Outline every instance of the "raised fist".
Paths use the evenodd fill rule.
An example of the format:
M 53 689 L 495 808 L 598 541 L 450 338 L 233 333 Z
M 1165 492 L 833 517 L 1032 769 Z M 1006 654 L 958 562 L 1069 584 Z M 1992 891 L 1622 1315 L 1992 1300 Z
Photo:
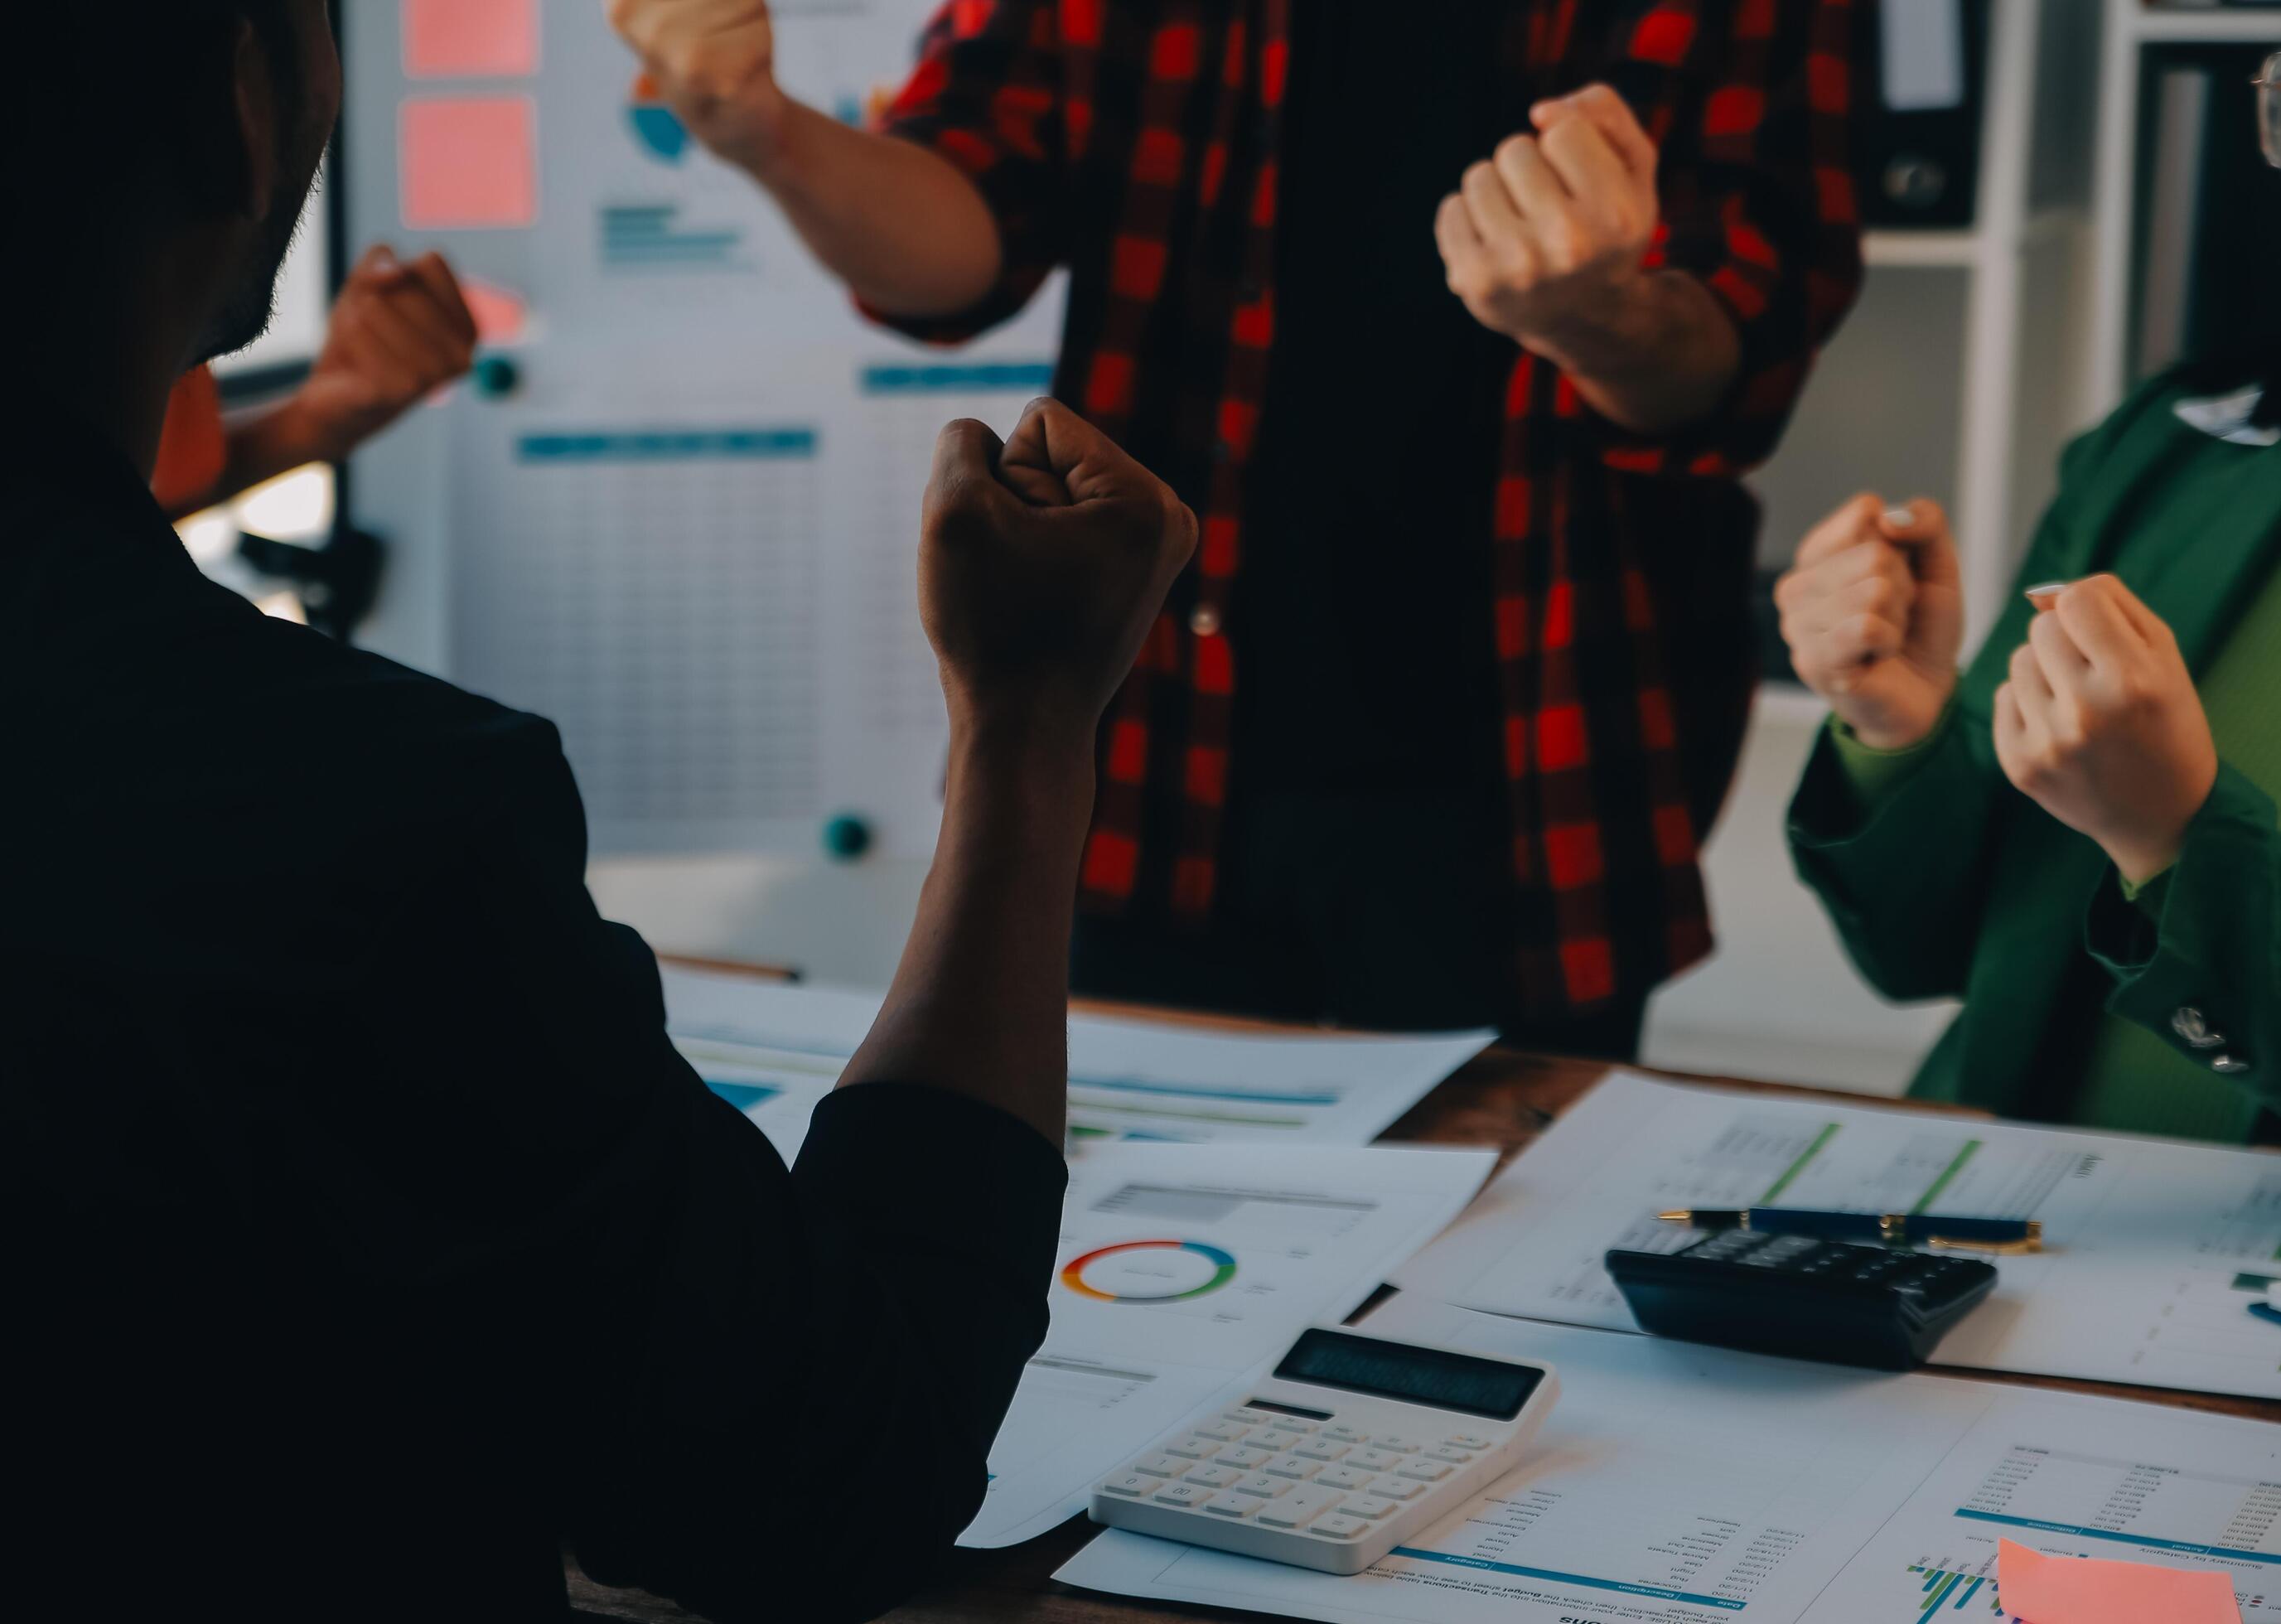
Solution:
M 1863 495 L 1845 504 L 1808 535 L 1775 592 L 1782 633 L 1798 674 L 1865 743 L 1880 749 L 1902 749 L 1924 739 L 1939 721 L 1956 686 L 1964 627 L 1960 572 L 1947 520 L 1938 505 L 1925 499 L 1890 509 L 1875 496 Z
M 751 166 L 765 160 L 778 127 L 784 99 L 774 78 L 773 27 L 766 0 L 607 0 L 611 24 L 641 57 L 652 84 L 700 142 L 723 157 Z
M 1089 749 L 1101 715 L 1130 670 L 1173 582 L 1195 551 L 1195 519 L 1166 486 L 1077 414 L 1049 399 L 1028 407 L 1009 442 L 975 421 L 954 421 L 941 432 L 924 506 L 920 572 L 922 616 L 940 662 L 954 722 Z

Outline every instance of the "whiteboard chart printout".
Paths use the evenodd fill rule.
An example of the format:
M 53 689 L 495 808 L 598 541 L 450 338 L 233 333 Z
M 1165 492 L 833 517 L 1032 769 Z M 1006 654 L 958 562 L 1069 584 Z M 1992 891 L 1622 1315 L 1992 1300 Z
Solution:
M 2030 1394 L 1951 1379 L 1889 1376 L 1480 1314 L 1403 1295 L 1371 1317 L 1377 1333 L 1554 1363 L 1562 1375 L 1562 1397 L 1524 1465 L 1365 1574 L 1346 1579 L 1116 1531 L 1102 1535 L 1056 1574 L 1064 1582 L 1156 1602 L 1204 1604 L 1344 1624 L 1905 1624 L 2004 1618 L 1993 1581 L 2000 1539 L 2056 1554 L 2088 1554 L 2226 1573 L 2250 1624 L 2279 1618 L 2281 1428 L 2099 1399 Z
M 1861 1212 L 2035 1218 L 2045 1226 L 2042 1255 L 1999 1257 L 1997 1291 L 1940 1343 L 1938 1364 L 2281 1398 L 2281 1331 L 2246 1312 L 2281 1273 L 2281 1156 L 2161 1141 L 2059 1131 L 1921 1111 L 1841 1105 L 1668 1085 L 1621 1073 L 1610 1077 L 1505 1171 L 1465 1219 L 1403 1272 L 1401 1286 L 1485 1311 L 1629 1331 L 1636 1326 L 1600 1260 L 1609 1249 L 1675 1250 L 1697 1233 L 1655 1220 L 1659 1210 L 1783 1206 Z
M 1374 1138 L 1440 1081 L 1480 1053 L 1492 1039 L 1487 1032 L 1426 1038 L 1260 1036 L 1176 1027 L 1140 1021 L 1082 1016 L 1071 1020 L 1070 1139 L 1073 1151 L 1120 1141 L 1361 1145 Z M 667 967 L 663 972 L 670 1034 L 706 1081 L 754 1118 L 788 1158 L 797 1154 L 810 1111 L 836 1081 L 878 1014 L 879 994 L 768 984 L 755 978 Z
M 991 1454 L 992 1483 L 982 1511 L 961 1543 L 991 1548 L 1034 1537 L 1080 1511 L 1097 1480 L 1203 1406 L 1263 1373 L 1310 1324 L 1343 1319 L 1468 1202 L 1495 1164 L 1494 1153 L 1402 1147 L 1276 1148 L 1255 1145 L 1183 1146 L 1125 1143 L 1106 1146 L 1071 1165 L 1046 1344 L 1029 1365 Z
M 1003 433 L 1052 380 L 1064 298 L 1057 278 L 1014 321 L 951 355 L 865 321 L 753 178 L 707 153 L 659 95 L 599 4 L 576 0 L 359 0 L 344 12 L 346 58 L 355 66 L 345 197 L 354 240 L 444 253 L 483 298 L 489 367 L 362 460 L 357 507 L 413 566 L 392 573 L 390 613 L 434 624 L 435 663 L 462 685 L 556 721 L 587 803 L 596 851 L 816 850 L 827 824 L 852 816 L 889 855 L 924 855 L 935 835 L 949 727 L 916 599 L 920 502 L 938 430 L 952 418 L 979 417 Z M 773 8 L 777 73 L 788 91 L 834 118 L 860 124 L 909 73 L 936 0 L 800 0 Z

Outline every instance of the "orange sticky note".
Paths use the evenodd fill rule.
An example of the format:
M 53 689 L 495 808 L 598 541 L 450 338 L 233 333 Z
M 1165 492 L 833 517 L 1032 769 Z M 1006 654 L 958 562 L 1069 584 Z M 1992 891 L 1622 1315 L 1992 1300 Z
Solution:
M 530 76 L 538 72 L 539 27 L 537 0 L 401 0 L 405 71 L 412 78 Z
M 537 208 L 536 106 L 530 97 L 408 99 L 402 105 L 399 117 L 399 182 L 403 222 L 407 230 L 523 228 L 534 223 Z
M 2141 1563 L 2048 1556 L 2007 1539 L 1999 1544 L 1999 1599 L 2005 1612 L 2022 1624 L 2242 1624 L 2231 1582 L 2224 1574 L 2208 1569 L 2177 1569 Z

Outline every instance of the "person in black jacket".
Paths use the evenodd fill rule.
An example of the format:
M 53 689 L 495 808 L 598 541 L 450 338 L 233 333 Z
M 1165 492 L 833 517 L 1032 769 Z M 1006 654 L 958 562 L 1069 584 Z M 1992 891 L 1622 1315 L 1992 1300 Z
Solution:
M 1194 520 L 1161 485 L 1067 411 L 1039 402 L 1004 445 L 978 423 L 946 429 L 919 530 L 922 600 L 954 718 L 945 824 L 916 929 L 880 1018 L 791 1169 L 669 1046 L 654 960 L 635 934 L 599 919 L 584 885 L 584 816 L 553 727 L 260 614 L 198 576 L 148 491 L 168 387 L 186 367 L 253 336 L 337 107 L 340 78 L 322 0 L 56 0 L 11 13 L 25 88 L 7 101 L 5 308 L 24 387 L 8 414 L 0 549 L 0 1180 L 11 1360 L 4 1445 L 18 1504 L 0 1537 L 0 1585 L 22 1617 L 560 1618 L 566 1545 L 598 1579 L 658 1590 L 720 1619 L 857 1620 L 893 1605 L 970 1520 L 985 1491 L 985 1454 L 1044 1326 L 1063 1175 L 1065 961 L 1097 721 L 1194 543 Z

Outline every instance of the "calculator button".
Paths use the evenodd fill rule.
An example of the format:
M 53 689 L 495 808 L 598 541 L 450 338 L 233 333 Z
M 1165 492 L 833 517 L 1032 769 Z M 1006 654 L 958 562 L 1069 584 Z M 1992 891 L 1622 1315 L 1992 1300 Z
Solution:
M 1133 1472 L 1160 1478 L 1177 1477 L 1187 1469 L 1187 1463 L 1165 1454 L 1155 1454 L 1141 1459 L 1133 1465 Z
M 1308 1532 L 1318 1536 L 1341 1540 L 1352 1540 L 1369 1531 L 1371 1526 L 1367 1521 L 1342 1512 L 1321 1517 L 1308 1527 Z
M 1153 1497 L 1156 1503 L 1177 1507 L 1200 1508 L 1214 1497 L 1214 1490 L 1187 1483 L 1172 1483 L 1161 1486 Z
M 1303 1527 L 1318 1517 L 1334 1511 L 1340 1506 L 1343 1496 L 1336 1492 L 1308 1487 L 1295 1489 L 1280 1499 L 1263 1504 L 1256 1520 L 1263 1526 L 1287 1528 Z
M 1291 1481 L 1264 1473 L 1257 1473 L 1241 1479 L 1234 1486 L 1236 1494 L 1261 1499 L 1279 1498 L 1293 1487 Z
M 1249 1446 L 1275 1453 L 1287 1451 L 1304 1441 L 1304 1435 L 1280 1427 L 1253 1435 L 1248 1439 Z
M 1320 1487 L 1349 1491 L 1365 1489 L 1372 1480 L 1372 1473 L 1343 1465 L 1326 1468 L 1312 1481 Z
M 1256 1472 L 1265 1466 L 1274 1457 L 1273 1451 L 1248 1446 L 1225 1449 L 1213 1458 L 1218 1465 L 1235 1468 L 1239 1472 Z
M 1348 1515 L 1372 1520 L 1380 1520 L 1399 1510 L 1396 1501 L 1377 1495 L 1364 1495 L 1349 1500 L 1343 1509 Z
M 1162 1485 L 1163 1480 L 1134 1473 L 1110 1478 L 1102 1484 L 1102 1492 L 1131 1499 L 1143 1497 Z
M 1424 1447 L 1419 1441 L 1397 1435 L 1379 1435 L 1371 1441 L 1376 1448 L 1402 1454 L 1414 1453 Z
M 1265 1473 L 1284 1479 L 1303 1481 L 1311 1478 L 1320 1468 L 1318 1463 L 1286 1453 L 1269 1462 L 1263 1469 Z
M 1438 1481 L 1450 1475 L 1450 1466 L 1438 1462 L 1421 1459 L 1403 1467 L 1397 1475 L 1424 1482 Z
M 1244 1474 L 1241 1472 L 1219 1465 L 1198 1466 L 1187 1473 L 1182 1481 L 1189 1483 L 1217 1489 L 1231 1487 L 1240 1481 Z
M 1367 1441 L 1367 1435 L 1353 1428 L 1343 1426 L 1332 1426 L 1323 1429 L 1322 1435 L 1325 1439 L 1349 1443 L 1360 1443 Z
M 1380 1497 L 1398 1502 L 1408 1502 L 1426 1492 L 1423 1483 L 1397 1477 L 1380 1477 L 1370 1487 L 1370 1493 Z
M 1426 1458 L 1454 1465 L 1461 1465 L 1468 1463 L 1475 1458 L 1471 1451 L 1443 1447 L 1426 1451 Z
M 1453 1435 L 1444 1441 L 1447 1447 L 1478 1451 L 1488 1450 L 1494 1446 L 1491 1440 L 1471 1435 Z
M 1248 1407 L 1238 1407 L 1226 1412 L 1225 1419 L 1246 1427 L 1282 1425 L 1280 1419 L 1269 1412 Z
M 1349 1445 L 1325 1440 L 1307 1443 L 1292 1451 L 1295 1455 L 1306 1458 L 1326 1462 L 1337 1461 L 1344 1458 L 1349 1451 Z
M 1394 1470 L 1404 1463 L 1404 1458 L 1398 1454 L 1373 1448 L 1357 1450 L 1350 1457 L 1349 1464 L 1369 1472 L 1383 1472 Z
M 1198 1436 L 1192 1436 L 1179 1442 L 1165 1445 L 1164 1453 L 1187 1459 L 1206 1459 L 1218 1453 L 1222 1446 L 1219 1441 Z
M 1282 1430 L 1311 1435 L 1318 1431 L 1321 1423 L 1300 1418 L 1279 1415 L 1271 1418 L 1271 1424 Z
M 1195 1430 L 1196 1435 L 1222 1442 L 1234 1442 L 1246 1436 L 1251 1429 L 1241 1425 L 1229 1422 L 1215 1422 L 1198 1427 Z
M 1227 1496 L 1220 1496 L 1207 1503 L 1202 1509 L 1209 1514 L 1233 1520 L 1245 1520 L 1252 1517 L 1262 1503 Z

